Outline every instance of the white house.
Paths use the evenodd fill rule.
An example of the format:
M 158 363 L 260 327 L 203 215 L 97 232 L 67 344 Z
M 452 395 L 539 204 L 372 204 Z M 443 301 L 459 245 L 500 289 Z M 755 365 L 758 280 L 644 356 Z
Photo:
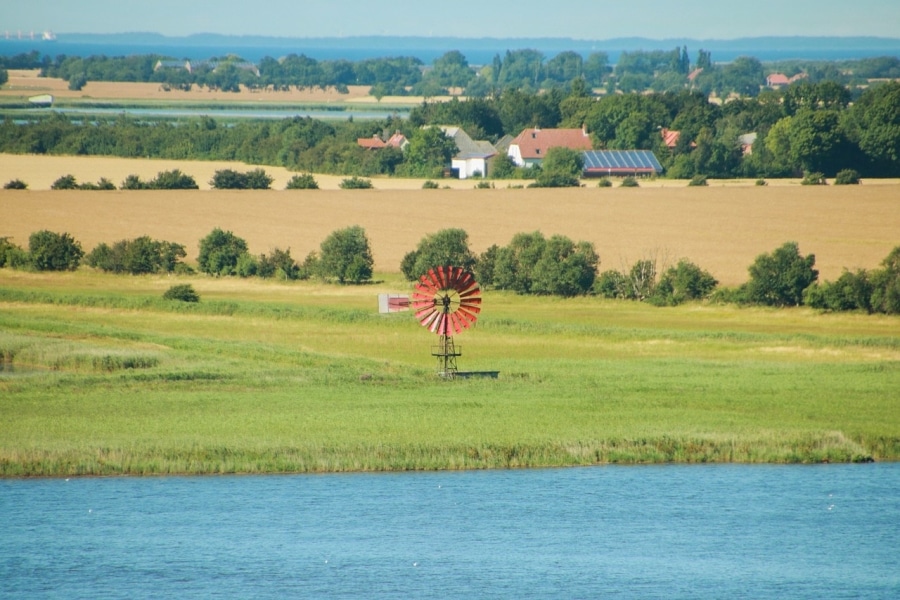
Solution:
M 458 151 L 452 158 L 451 165 L 452 169 L 457 172 L 460 179 L 465 179 L 476 175 L 488 176 L 489 160 L 498 153 L 495 147 L 488 141 L 475 141 L 461 128 L 453 126 L 440 126 L 441 129 L 447 137 L 453 139 L 456 144 Z

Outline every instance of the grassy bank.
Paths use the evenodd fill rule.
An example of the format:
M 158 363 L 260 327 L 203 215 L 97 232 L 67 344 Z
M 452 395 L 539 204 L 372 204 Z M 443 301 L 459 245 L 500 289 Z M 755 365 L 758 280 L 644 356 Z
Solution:
M 900 320 L 895 318 L 697 305 L 670 309 L 592 299 L 541 299 L 486 292 L 483 315 L 475 329 L 458 337 L 461 370 L 500 370 L 499 380 L 438 380 L 429 351 L 435 337 L 416 324 L 409 313 L 377 315 L 375 296 L 380 291 L 403 292 L 407 285 L 398 279 L 359 288 L 188 277 L 203 299 L 196 305 L 162 301 L 161 295 L 175 280 L 164 277 L 117 277 L 86 272 L 46 275 L 0 271 L 0 476 L 104 474 L 319 472 L 325 471 L 482 468 L 661 462 L 813 462 L 900 459 Z

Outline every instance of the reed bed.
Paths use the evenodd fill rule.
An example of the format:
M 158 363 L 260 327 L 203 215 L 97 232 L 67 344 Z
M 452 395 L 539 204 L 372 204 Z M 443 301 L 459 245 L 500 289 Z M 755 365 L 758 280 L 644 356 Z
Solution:
M 34 476 L 256 473 L 513 468 L 624 463 L 693 462 L 804 463 L 900 459 L 900 341 L 900 320 L 892 317 L 695 305 L 666 309 L 585 297 L 568 301 L 485 292 L 485 310 L 475 329 L 460 336 L 462 370 L 500 370 L 499 379 L 438 379 L 429 349 L 434 337 L 405 313 L 377 315 L 375 294 L 404 288 L 394 275 L 374 286 L 342 287 L 317 284 L 187 278 L 203 297 L 196 306 L 160 299 L 171 278 L 100 275 L 84 271 L 57 276 L 0 271 L 0 477 Z

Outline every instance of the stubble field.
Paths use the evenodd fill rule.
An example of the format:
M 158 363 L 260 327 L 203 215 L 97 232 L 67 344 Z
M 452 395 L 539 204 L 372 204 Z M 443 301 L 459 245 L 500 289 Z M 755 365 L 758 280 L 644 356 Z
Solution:
M 44 229 L 70 232 L 88 251 L 97 244 L 145 235 L 186 245 L 189 262 L 196 259 L 200 239 L 218 226 L 246 239 L 253 254 L 287 247 L 298 260 L 317 248 L 331 231 L 352 225 L 364 226 L 372 246 L 378 272 L 398 272 L 403 255 L 416 247 L 423 236 L 451 226 L 465 229 L 476 254 L 493 244 L 506 245 L 515 233 L 537 231 L 593 242 L 601 257 L 601 269 L 621 269 L 639 259 L 655 257 L 662 266 L 686 257 L 709 271 L 726 286 L 746 282 L 747 268 L 758 255 L 795 240 L 804 254 L 815 253 L 821 279 L 834 280 L 844 269 L 875 268 L 900 241 L 900 184 L 891 181 L 852 186 L 803 186 L 787 181 L 759 188 L 750 182 L 714 182 L 707 188 L 687 187 L 685 182 L 659 180 L 644 183 L 642 188 L 597 188 L 587 181 L 587 187 L 575 189 L 514 189 L 507 186 L 523 182 L 495 182 L 496 189 L 474 189 L 473 181 L 440 181 L 454 189 L 422 190 L 422 180 L 373 179 L 374 190 L 338 190 L 340 177 L 316 175 L 322 190 L 283 190 L 292 173 L 280 168 L 264 167 L 275 179 L 272 191 L 210 191 L 208 181 L 221 168 L 250 169 L 245 165 L 229 163 L 0 155 L 0 180 L 23 179 L 31 189 L 24 191 L 0 190 L 0 234 L 24 246 L 32 232 Z M 80 183 L 106 177 L 118 185 L 132 172 L 147 180 L 174 167 L 192 175 L 203 189 L 183 191 L 50 191 L 50 184 L 61 175 L 72 173 Z

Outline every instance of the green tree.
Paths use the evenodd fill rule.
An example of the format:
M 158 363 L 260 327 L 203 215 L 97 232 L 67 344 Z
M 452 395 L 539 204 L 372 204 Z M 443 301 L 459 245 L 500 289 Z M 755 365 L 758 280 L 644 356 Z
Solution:
M 468 235 L 463 229 L 455 228 L 450 228 L 426 235 L 419 243 L 416 249 L 405 256 L 400 268 L 407 279 L 413 281 L 418 279 L 432 268 L 440 266 L 453 266 L 462 268 L 467 271 L 473 271 L 476 263 L 476 257 L 470 249 Z
M 540 231 L 530 233 L 518 233 L 514 235 L 509 245 L 500 248 L 496 256 L 494 271 L 494 284 L 497 289 L 505 289 L 514 291 L 521 294 L 530 294 L 534 280 L 534 267 L 540 259 L 543 254 L 546 243 L 546 239 Z
M 216 227 L 213 231 L 200 241 L 200 250 L 198 258 L 198 265 L 201 271 L 213 275 L 236 275 L 237 264 L 240 256 L 248 251 L 248 247 L 246 241 L 236 236 L 230 231 L 225 231 Z
M 84 254 L 80 243 L 67 233 L 58 234 L 45 229 L 31 234 L 29 238 L 29 256 L 32 267 L 39 271 L 73 271 L 77 269 Z
M 850 138 L 858 144 L 859 148 L 879 166 L 881 172 L 891 176 L 900 174 L 900 123 L 900 82 L 891 82 L 867 89 L 845 114 L 845 124 Z
M 652 303 L 667 305 L 675 305 L 692 300 L 698 300 L 708 297 L 719 283 L 711 274 L 688 260 L 682 258 L 677 265 L 666 270 L 660 278 L 650 299 Z
M 421 128 L 415 131 L 410 138 L 406 153 L 404 168 L 404 175 L 428 177 L 439 175 L 445 166 L 449 166 L 453 155 L 458 151 L 453 139 L 448 137 L 439 127 L 430 126 Z
M 554 235 L 546 241 L 540 258 L 533 268 L 531 293 L 556 295 L 568 297 L 587 293 L 592 288 L 596 275 L 599 258 L 592 244 L 588 242 L 575 243 L 567 237 L 560 235 Z
M 321 244 L 319 258 L 321 272 L 323 276 L 337 279 L 339 283 L 362 283 L 370 280 L 373 273 L 374 261 L 368 239 L 363 228 L 359 226 L 351 226 L 331 233 Z
M 871 276 L 872 289 L 871 306 L 873 311 L 889 314 L 900 314 L 900 246 L 893 249 L 881 264 L 882 268 L 874 271 Z
M 745 286 L 746 297 L 752 303 L 774 306 L 797 306 L 803 304 L 803 291 L 818 279 L 818 271 L 813 268 L 815 264 L 815 256 L 811 254 L 805 257 L 800 254 L 798 244 L 794 242 L 788 242 L 769 254 L 760 254 L 749 268 L 750 280 Z

